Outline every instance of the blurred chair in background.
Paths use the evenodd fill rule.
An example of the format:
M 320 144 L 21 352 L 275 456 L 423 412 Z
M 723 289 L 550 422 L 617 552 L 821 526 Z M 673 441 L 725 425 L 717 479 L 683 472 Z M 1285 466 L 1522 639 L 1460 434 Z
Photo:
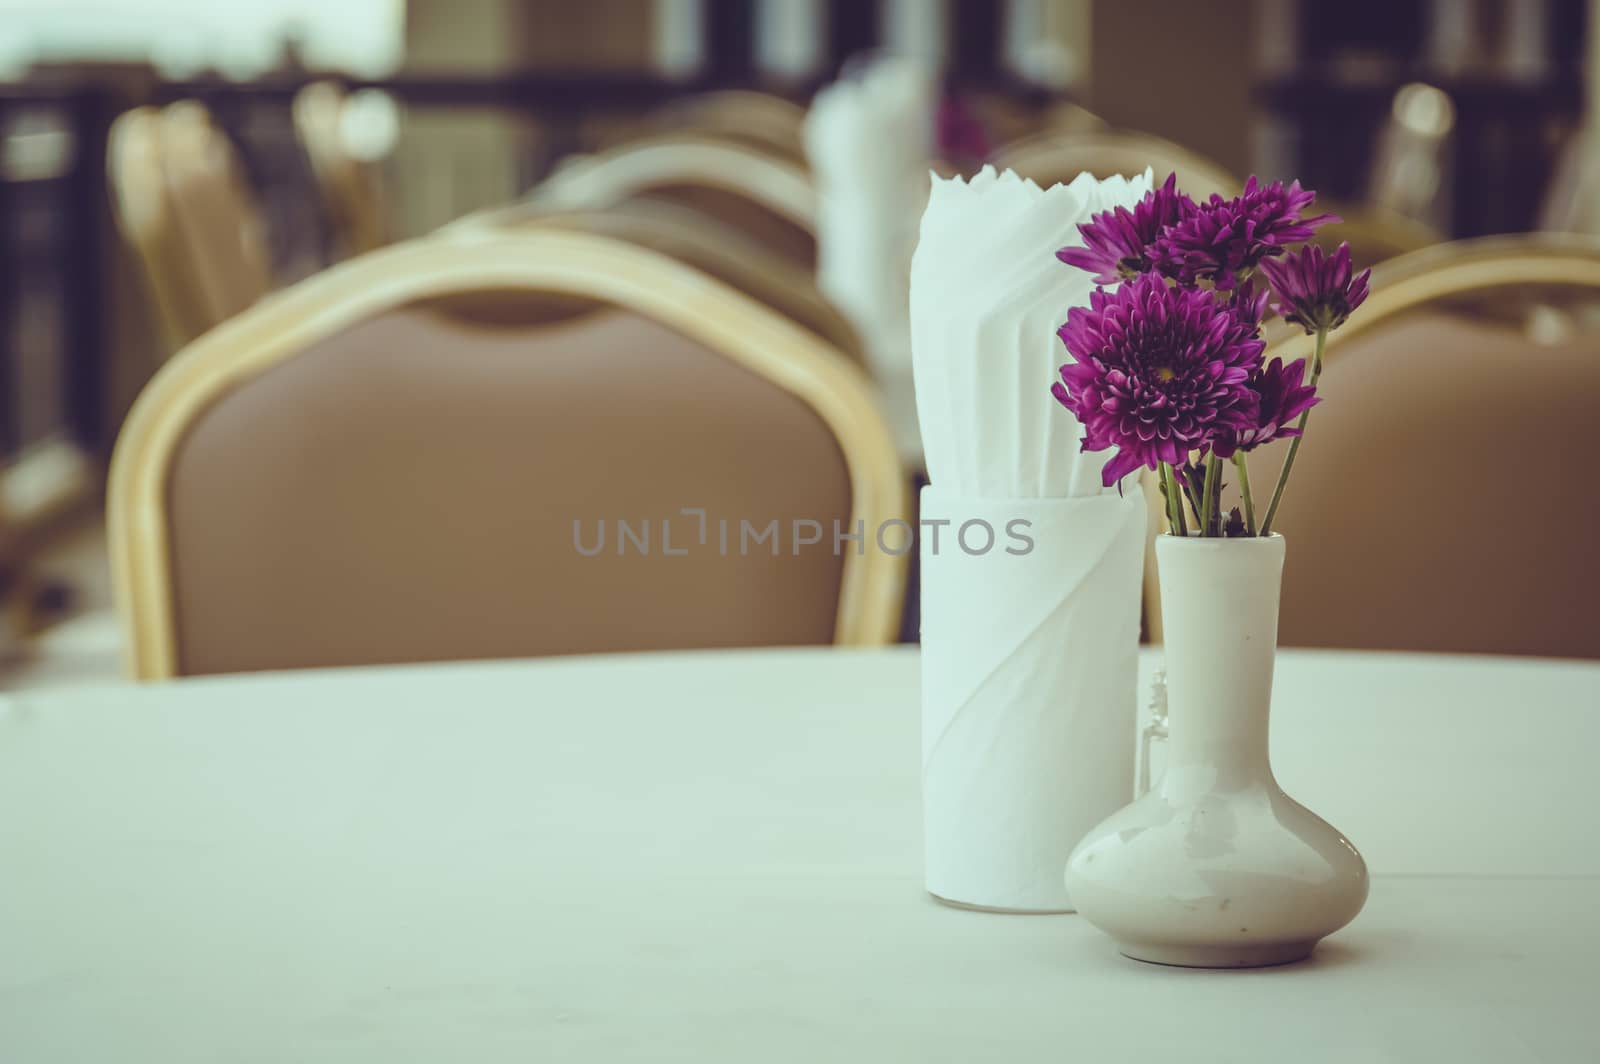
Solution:
M 1289 541 L 1280 632 L 1283 645 L 1600 658 L 1600 628 L 1592 620 L 1600 592 L 1600 573 L 1593 564 L 1593 529 L 1600 526 L 1600 495 L 1586 488 L 1594 411 L 1600 404 L 1600 334 L 1590 332 L 1540 344 L 1513 322 L 1454 313 L 1454 302 L 1519 301 L 1530 287 L 1547 301 L 1555 289 L 1586 303 L 1600 300 L 1600 242 L 1523 235 L 1458 242 L 1397 259 L 1375 271 L 1369 300 L 1333 339 L 1320 385 L 1325 401 L 1315 409 L 1275 526 Z M 1274 483 L 1283 451 L 1264 448 L 1251 474 L 1258 485 Z M 1309 355 L 1310 339 L 1302 334 L 1270 346 L 1266 356 L 1290 359 Z
M 242 177 L 231 145 L 199 104 L 185 101 L 159 111 L 142 107 L 117 118 L 108 141 L 108 170 L 119 227 L 144 268 L 164 329 L 176 348 L 251 305 L 269 290 L 270 279 L 259 213 Z
M 349 95 L 336 83 L 324 81 L 310 84 L 296 94 L 292 107 L 295 127 L 325 205 L 341 252 L 345 257 L 363 253 L 387 244 L 389 227 L 385 215 L 385 198 L 380 172 L 370 159 L 360 158 L 352 148 L 351 123 L 362 114 Z
M 812 331 L 858 363 L 866 361 L 860 337 L 841 312 L 821 294 L 813 277 L 792 262 L 769 251 L 743 231 L 687 207 L 671 202 L 637 199 L 599 210 L 549 211 L 527 201 L 471 215 L 441 230 L 442 237 L 472 239 L 485 233 L 537 231 L 543 229 L 586 232 L 627 242 L 668 256 L 739 291 Z
M 816 263 L 816 194 L 808 172 L 797 163 L 732 143 L 689 137 L 661 137 L 629 143 L 594 155 L 576 157 L 565 162 L 529 195 L 542 208 L 564 210 L 601 210 L 638 197 L 684 204 L 747 233 L 755 240 L 812 273 Z
M 993 161 L 998 169 L 1010 168 L 1042 185 L 1070 181 L 1083 171 L 1102 178 L 1116 174 L 1139 175 L 1149 166 L 1159 184 L 1170 173 L 1177 173 L 1179 186 L 1193 198 L 1202 199 L 1214 193 L 1226 196 L 1237 195 L 1244 182 L 1219 165 L 1172 142 L 1147 134 L 1123 131 L 1061 135 L 1047 132 L 1006 145 L 996 152 Z
M 245 178 L 232 143 L 199 102 L 180 101 L 162 111 L 162 170 L 179 229 L 193 265 L 191 272 L 211 323 L 223 321 L 257 302 L 272 286 L 262 215 Z
M 894 640 L 901 610 L 905 559 L 872 548 L 873 529 L 907 514 L 906 488 L 892 442 L 860 371 L 826 343 L 722 284 L 653 252 L 584 233 L 545 232 L 412 242 L 369 254 L 299 284 L 205 336 L 170 362 L 137 402 L 113 457 L 110 508 L 112 568 L 136 676 L 144 678 L 260 669 L 698 647 L 805 644 L 876 645 Z M 867 549 L 837 548 L 832 522 L 849 532 L 864 524 Z M 814 520 L 823 530 L 816 546 L 800 550 L 790 528 Z M 782 537 L 746 542 L 743 522 L 761 531 Z
M 1067 100 L 1059 100 L 1042 108 L 996 94 L 945 91 L 937 108 L 934 170 L 944 177 L 975 174 L 992 156 L 997 146 L 1016 144 L 1035 138 L 1073 137 L 1104 132 L 1109 128 L 1104 119 L 1080 105 Z
M 1038 137 L 1072 137 L 1106 132 L 1110 128 L 1104 119 L 1080 105 L 1066 100 L 1058 100 L 1042 108 L 1030 107 L 1000 95 L 980 94 L 965 99 L 976 117 L 983 123 L 994 143 L 1002 145 L 1015 144 Z
M 638 140 L 684 137 L 728 143 L 807 167 L 800 134 L 807 108 L 780 95 L 745 89 L 693 92 L 642 114 L 618 114 L 610 111 L 582 116 L 578 126 L 578 139 L 584 152 L 603 152 Z
M 1542 230 L 1600 236 L 1600 138 L 1587 127 L 1573 133 L 1558 156 L 1554 172 L 1540 210 L 1539 225 Z
M 806 109 L 791 101 L 771 94 L 744 90 L 728 90 L 690 95 L 665 106 L 652 123 L 663 133 L 680 133 L 741 144 L 802 166 L 807 165 L 801 133 Z
M 108 176 L 116 220 L 121 234 L 134 253 L 144 275 L 169 349 L 176 350 L 214 324 L 199 292 L 198 281 L 193 272 L 197 266 L 180 231 L 169 187 L 163 173 L 162 119 L 159 110 L 143 106 L 120 115 L 112 125 L 108 140 Z
M 33 445 L 7 462 L 0 462 L 0 673 L 9 658 L 22 655 L 22 639 L 69 614 L 76 605 L 77 587 L 54 571 L 46 556 L 74 537 L 97 510 L 101 486 L 101 471 L 85 450 L 62 437 Z
M 1320 196 L 1316 209 L 1330 211 L 1340 217 L 1340 223 L 1321 227 L 1311 241 L 1331 251 L 1344 241 L 1351 245 L 1352 258 L 1359 268 L 1371 266 L 1442 243 L 1445 238 L 1436 230 L 1424 223 L 1381 207 L 1324 202 Z
M 1245 183 L 1221 166 L 1168 140 L 1145 134 L 1120 131 L 1090 132 L 1076 134 L 1044 133 L 1002 147 L 995 155 L 995 166 L 1011 168 L 1041 184 L 1069 181 L 1083 170 L 1102 178 L 1114 174 L 1137 174 L 1150 167 L 1158 184 L 1169 173 L 1177 173 L 1180 188 L 1199 201 L 1215 194 L 1234 196 Z M 1318 240 L 1331 247 L 1348 240 L 1356 261 L 1367 266 L 1442 242 L 1440 232 L 1418 219 L 1382 205 L 1321 204 L 1341 216 L 1343 223 L 1320 230 Z
M 500 107 L 476 106 L 433 106 L 408 101 L 396 110 L 396 138 L 384 168 L 388 213 L 396 240 L 426 235 L 471 213 L 512 202 L 524 194 L 542 172 L 535 162 L 548 158 L 552 149 L 550 126 L 536 115 Z

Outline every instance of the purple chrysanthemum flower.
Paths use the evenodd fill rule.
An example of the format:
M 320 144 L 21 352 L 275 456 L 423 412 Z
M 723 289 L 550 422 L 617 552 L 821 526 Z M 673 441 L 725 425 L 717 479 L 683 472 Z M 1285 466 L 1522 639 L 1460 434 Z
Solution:
M 1206 447 L 1221 433 L 1252 429 L 1256 424 L 1258 399 L 1248 382 L 1261 357 L 1262 341 L 1242 336 L 1237 316 L 1208 292 L 1173 288 L 1157 275 L 1145 274 L 1110 292 L 1096 290 L 1088 307 L 1074 307 L 1058 333 L 1076 362 L 1062 366 L 1051 393 L 1085 425 L 1084 451 L 1118 450 L 1103 468 L 1103 483 L 1108 486 L 1140 466 L 1155 468 L 1160 461 L 1180 465 L 1191 451 Z
M 1342 243 L 1330 257 L 1317 246 L 1308 246 L 1278 261 L 1264 262 L 1261 268 L 1276 297 L 1274 308 L 1286 321 L 1302 326 L 1308 334 L 1338 328 L 1367 297 L 1371 269 L 1354 276 L 1348 243 Z
M 1170 227 L 1152 249 L 1152 257 L 1161 272 L 1187 286 L 1206 279 L 1222 290 L 1233 288 L 1240 273 L 1252 269 L 1264 259 L 1284 253 L 1285 246 L 1311 239 L 1316 227 L 1339 219 L 1330 213 L 1304 219 L 1301 214 L 1315 199 L 1315 192 L 1304 191 L 1297 180 L 1286 188 L 1281 181 L 1262 186 L 1252 175 L 1240 196 L 1228 200 L 1216 194 Z
M 1151 271 L 1153 264 L 1148 251 L 1165 230 L 1196 209 L 1192 200 L 1176 189 L 1176 175 L 1172 173 L 1161 187 L 1150 191 L 1132 210 L 1120 206 L 1093 216 L 1089 222 L 1077 226 L 1086 246 L 1059 249 L 1056 256 L 1063 262 L 1095 274 L 1096 284 L 1109 285 Z
M 1298 436 L 1301 432 L 1291 424 L 1320 400 L 1315 393 L 1315 386 L 1304 384 L 1305 360 L 1301 359 L 1285 366 L 1280 358 L 1274 358 L 1271 363 L 1252 372 L 1248 385 L 1257 398 L 1256 418 L 1253 424 L 1245 429 L 1224 431 L 1217 436 L 1213 444 L 1214 453 L 1220 458 L 1229 459 L 1238 451 L 1249 451 L 1274 439 Z
M 1265 315 L 1268 302 L 1269 291 L 1263 284 L 1258 291 L 1255 282 L 1247 280 L 1234 289 L 1227 303 L 1228 308 L 1236 320 L 1239 329 L 1248 334 L 1246 338 L 1255 338 Z

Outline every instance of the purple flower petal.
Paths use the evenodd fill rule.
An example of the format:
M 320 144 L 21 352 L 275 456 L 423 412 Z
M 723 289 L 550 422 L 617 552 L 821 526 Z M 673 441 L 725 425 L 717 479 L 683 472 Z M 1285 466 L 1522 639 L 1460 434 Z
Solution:
M 1231 458 L 1236 451 L 1249 451 L 1274 439 L 1291 437 L 1299 434 L 1299 430 L 1290 425 L 1320 400 L 1315 394 L 1315 388 L 1304 384 L 1305 360 L 1301 359 L 1285 366 L 1279 358 L 1274 359 L 1251 375 L 1248 386 L 1256 397 L 1256 416 L 1251 424 L 1220 434 L 1214 442 L 1214 452 L 1221 458 Z
M 1330 214 L 1302 218 L 1302 213 L 1315 199 L 1315 193 L 1303 190 L 1297 181 L 1286 187 L 1280 181 L 1263 186 L 1252 175 L 1240 196 L 1228 200 L 1214 194 L 1209 201 L 1172 224 L 1151 248 L 1151 257 L 1159 271 L 1187 286 L 1209 280 L 1218 290 L 1229 291 L 1246 274 L 1267 259 L 1282 254 L 1287 246 L 1309 239 L 1318 227 L 1338 219 Z
M 1261 268 L 1273 291 L 1275 311 L 1287 321 L 1301 326 L 1308 333 L 1339 328 L 1367 297 L 1369 290 L 1370 269 L 1354 276 L 1348 243 L 1342 243 L 1332 255 L 1327 255 L 1320 247 L 1308 246 L 1280 259 L 1263 262 Z
M 1062 262 L 1094 274 L 1097 284 L 1111 285 L 1153 269 L 1149 248 L 1165 230 L 1195 209 L 1193 201 L 1176 190 L 1176 177 L 1173 173 L 1161 187 L 1152 190 L 1131 210 L 1122 206 L 1093 216 L 1089 222 L 1077 226 L 1084 246 L 1062 248 L 1056 255 Z
M 1249 292 L 1232 302 L 1219 301 L 1211 292 L 1173 287 L 1156 274 L 1146 272 L 1091 301 L 1091 306 L 1073 308 L 1059 334 L 1074 362 L 1062 366 L 1052 394 L 1085 425 L 1084 450 L 1116 449 L 1117 454 L 1102 471 L 1108 485 L 1134 469 L 1183 460 L 1189 453 L 1256 429 L 1261 415 L 1262 397 L 1252 383 L 1260 372 L 1262 344 L 1256 336 L 1259 297 Z

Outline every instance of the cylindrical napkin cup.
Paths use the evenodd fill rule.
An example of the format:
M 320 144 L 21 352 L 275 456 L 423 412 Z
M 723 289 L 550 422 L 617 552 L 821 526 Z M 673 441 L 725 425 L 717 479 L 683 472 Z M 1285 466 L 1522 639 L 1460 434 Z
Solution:
M 1138 491 L 1075 498 L 994 500 L 949 498 L 930 485 L 922 492 L 921 573 L 923 777 L 926 887 L 938 899 L 961 906 L 1015 912 L 1071 912 L 1062 877 L 1067 856 L 1086 832 L 1132 798 L 1136 720 L 1136 681 L 1146 502 Z

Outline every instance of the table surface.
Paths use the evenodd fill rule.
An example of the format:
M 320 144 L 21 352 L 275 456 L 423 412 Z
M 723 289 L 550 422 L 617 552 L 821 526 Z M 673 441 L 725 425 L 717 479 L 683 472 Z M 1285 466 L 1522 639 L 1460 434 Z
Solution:
M 1278 668 L 1272 750 L 1282 783 L 1365 850 L 1375 876 L 1368 908 L 1304 965 L 1248 972 L 1199 972 L 1132 963 L 1079 917 L 1000 916 L 941 907 L 921 891 L 916 650 L 728 652 L 299 673 L 0 697 L 0 1058 L 8 1064 L 77 1062 L 734 1061 L 1150 1060 L 1165 1050 L 1185 1061 L 1592 1061 L 1600 1058 L 1593 958 L 1600 949 L 1600 863 L 1586 771 L 1600 742 L 1600 664 L 1285 651 Z

